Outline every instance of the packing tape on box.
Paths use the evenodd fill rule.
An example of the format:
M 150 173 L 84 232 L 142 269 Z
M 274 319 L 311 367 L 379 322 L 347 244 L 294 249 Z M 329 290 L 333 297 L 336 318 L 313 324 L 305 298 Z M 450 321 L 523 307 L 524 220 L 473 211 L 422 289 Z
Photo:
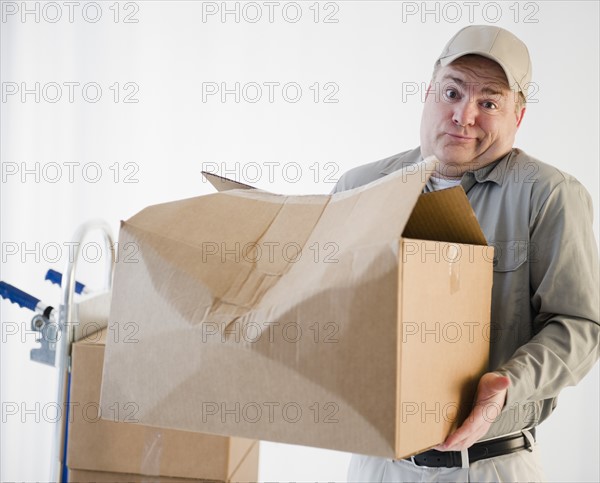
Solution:
M 460 255 L 461 251 L 456 245 L 450 244 L 447 251 L 448 255 L 449 267 L 450 293 L 453 294 L 460 290 Z
M 162 433 L 159 429 L 152 427 L 148 428 L 148 435 L 145 440 L 142 458 L 140 465 L 140 473 L 146 475 L 159 476 L 163 449 L 163 437 Z

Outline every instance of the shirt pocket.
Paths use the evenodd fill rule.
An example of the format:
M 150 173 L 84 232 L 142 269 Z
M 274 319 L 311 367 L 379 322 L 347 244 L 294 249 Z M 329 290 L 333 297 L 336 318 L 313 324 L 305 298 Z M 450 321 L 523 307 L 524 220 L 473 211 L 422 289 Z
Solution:
M 493 268 L 494 272 L 511 272 L 516 270 L 524 264 L 528 259 L 529 245 L 528 241 L 495 241 L 488 244 L 494 248 Z
M 488 244 L 494 247 L 491 323 L 491 329 L 496 337 L 491 344 L 490 362 L 495 368 L 507 361 L 518 347 L 531 338 L 532 330 L 530 320 L 530 304 L 528 262 L 528 241 L 492 241 Z

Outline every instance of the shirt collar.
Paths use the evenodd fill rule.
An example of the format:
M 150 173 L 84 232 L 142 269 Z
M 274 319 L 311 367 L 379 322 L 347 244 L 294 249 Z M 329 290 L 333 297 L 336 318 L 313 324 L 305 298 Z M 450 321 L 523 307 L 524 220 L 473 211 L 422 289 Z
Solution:
M 380 171 L 380 174 L 388 175 L 398 170 L 416 163 L 422 161 L 423 157 L 421 156 L 420 147 L 401 155 L 396 156 L 387 166 Z
M 472 172 L 472 174 L 477 182 L 481 183 L 490 181 L 495 183 L 500 186 L 502 186 L 504 182 L 507 171 L 506 167 L 513 153 L 512 148 L 505 156 L 487 165 Z
M 474 177 L 476 182 L 481 183 L 488 182 L 493 182 L 500 186 L 503 184 L 507 171 L 506 166 L 513 153 L 514 148 L 503 157 L 479 169 L 465 173 L 465 176 Z M 403 156 L 400 156 L 379 172 L 386 175 L 413 164 L 423 160 L 419 147 Z

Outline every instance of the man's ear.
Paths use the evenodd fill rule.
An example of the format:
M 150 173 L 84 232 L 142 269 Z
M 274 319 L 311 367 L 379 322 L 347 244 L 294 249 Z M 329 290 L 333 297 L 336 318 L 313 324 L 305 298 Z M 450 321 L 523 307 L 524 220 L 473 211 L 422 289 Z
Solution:
M 517 128 L 519 128 L 524 116 L 526 109 L 527 108 L 523 107 L 517 117 Z

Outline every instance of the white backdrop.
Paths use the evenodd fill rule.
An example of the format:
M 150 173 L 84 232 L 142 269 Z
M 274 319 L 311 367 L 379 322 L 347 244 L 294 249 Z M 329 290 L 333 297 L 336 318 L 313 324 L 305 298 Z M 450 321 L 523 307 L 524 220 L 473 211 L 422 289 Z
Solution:
M 284 193 L 327 193 L 334 180 L 351 167 L 417 146 L 422 92 L 435 59 L 450 36 L 467 23 L 491 23 L 508 28 L 528 44 L 533 61 L 535 86 L 516 144 L 532 155 L 579 177 L 594 198 L 598 235 L 599 145 L 599 2 L 395 2 L 391 1 L 283 2 L 14 2 L 2 1 L 1 38 L 1 194 L 2 278 L 57 306 L 60 291 L 42 279 L 47 268 L 63 269 L 69 254 L 67 243 L 78 224 L 93 218 L 107 219 L 116 234 L 120 222 L 147 205 L 208 193 L 213 190 L 201 180 L 200 171 L 205 167 L 269 190 Z M 0 465 L 2 482 L 47 480 L 52 426 L 44 416 L 44 405 L 54 400 L 54 370 L 28 361 L 33 339 L 24 332 L 32 313 L 2 301 L 1 396 L 3 404 Z M 598 365 L 581 384 L 562 393 L 557 410 L 538 432 L 547 477 L 553 481 L 600 481 Z M 349 454 L 262 442 L 260 478 L 269 481 L 344 480 Z M 77 277 L 98 287 L 103 263 L 92 248 Z M 17 415 L 4 409 L 19 407 Z

